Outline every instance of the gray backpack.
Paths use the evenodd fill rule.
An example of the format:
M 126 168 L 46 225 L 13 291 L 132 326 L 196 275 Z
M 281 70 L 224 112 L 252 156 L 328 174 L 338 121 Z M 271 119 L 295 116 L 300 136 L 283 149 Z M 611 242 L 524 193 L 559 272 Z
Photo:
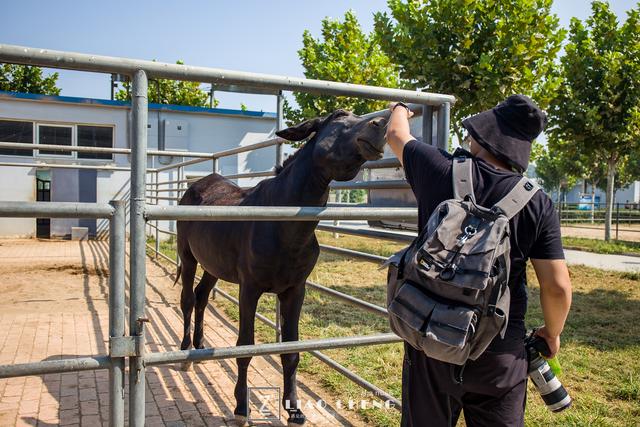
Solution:
M 411 345 L 432 358 L 458 365 L 477 359 L 499 333 L 503 337 L 507 326 L 510 301 L 509 281 L 510 259 L 509 220 L 523 208 L 539 188 L 537 184 L 525 177 L 501 200 L 489 209 L 476 205 L 473 192 L 471 159 L 456 156 L 453 161 L 453 178 L 454 198 L 443 202 L 432 213 L 425 228 L 410 246 L 389 259 L 387 304 L 391 329 Z

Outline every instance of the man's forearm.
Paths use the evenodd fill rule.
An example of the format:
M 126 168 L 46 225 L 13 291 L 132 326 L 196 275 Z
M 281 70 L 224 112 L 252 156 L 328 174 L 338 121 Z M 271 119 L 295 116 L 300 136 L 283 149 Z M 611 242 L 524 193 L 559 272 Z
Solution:
M 540 300 L 546 328 L 549 334 L 553 336 L 559 336 L 563 329 L 570 309 L 571 301 L 571 293 L 570 286 L 564 286 L 560 287 L 556 286 L 551 288 L 547 288 L 541 287 L 540 292 Z
M 548 334 L 552 336 L 559 336 L 563 329 L 571 304 L 571 284 L 569 274 L 564 260 L 539 260 L 531 259 L 532 263 L 536 272 L 540 286 L 540 300 L 546 327 Z
M 392 150 L 401 163 L 403 162 L 403 150 L 405 144 L 414 139 L 410 132 L 409 122 L 408 120 L 412 114 L 407 109 L 402 106 L 393 109 L 389 121 L 386 134 L 386 140 Z

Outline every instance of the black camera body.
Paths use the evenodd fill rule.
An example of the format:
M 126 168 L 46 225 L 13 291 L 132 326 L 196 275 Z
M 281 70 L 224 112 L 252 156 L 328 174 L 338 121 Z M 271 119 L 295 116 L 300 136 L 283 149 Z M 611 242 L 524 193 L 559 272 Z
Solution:
M 543 338 L 534 335 L 535 329 L 525 339 L 525 347 L 527 352 L 528 362 L 528 375 L 536 387 L 549 410 L 553 412 L 560 412 L 570 407 L 572 401 L 567 391 L 556 376 L 543 356 L 549 356 L 551 352 L 546 342 Z

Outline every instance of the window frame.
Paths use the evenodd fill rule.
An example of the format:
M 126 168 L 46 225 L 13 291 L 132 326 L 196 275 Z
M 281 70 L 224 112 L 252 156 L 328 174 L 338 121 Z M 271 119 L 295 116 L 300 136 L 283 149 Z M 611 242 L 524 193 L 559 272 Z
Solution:
M 43 126 L 50 127 L 71 128 L 71 143 L 68 147 L 72 147 L 76 146 L 75 135 L 75 124 L 61 124 L 57 123 L 37 122 L 36 125 L 36 144 L 40 146 L 40 127 Z M 76 159 L 76 152 L 71 151 L 70 154 L 57 154 L 60 152 L 50 153 L 41 153 L 40 149 L 36 149 L 34 156 L 39 158 L 44 157 L 49 157 L 69 159 Z M 62 147 L 66 147 L 68 146 L 61 146 Z
M 104 153 L 112 155 L 109 159 L 83 158 L 78 156 L 78 151 L 71 151 L 71 155 L 55 153 L 51 154 L 41 153 L 37 146 L 40 144 L 40 127 L 42 126 L 71 128 L 71 145 L 68 147 L 81 147 L 78 144 L 78 126 L 107 128 L 111 128 L 111 144 L 109 148 L 115 148 L 116 140 L 116 124 L 106 123 L 86 123 L 80 122 L 76 123 L 60 122 L 40 121 L 36 119 L 32 119 L 5 117 L 0 116 L 0 121 L 15 122 L 31 123 L 32 127 L 32 138 L 33 149 L 29 150 L 20 150 L 26 152 L 32 152 L 25 155 L 0 153 L 0 158 L 16 157 L 18 158 L 47 159 L 45 158 L 76 160 L 84 162 L 109 164 L 115 162 L 115 153 Z
M 4 117 L 0 117 L 0 121 L 17 122 L 22 122 L 31 123 L 32 127 L 32 140 L 31 144 L 35 144 L 35 140 L 37 139 L 36 130 L 37 132 L 36 125 L 37 121 L 26 119 L 19 119 Z M 7 157 L 32 158 L 35 156 L 36 149 L 34 148 L 30 150 L 19 150 L 25 152 L 31 151 L 31 154 L 24 155 L 16 154 L 6 154 L 0 153 L 0 156 Z M 11 142 L 9 141 L 1 141 L 4 142 Z
M 81 147 L 78 143 L 78 127 L 90 127 L 111 128 L 111 144 L 109 148 L 115 148 L 115 125 L 105 124 L 93 124 L 77 123 L 74 125 L 75 129 L 75 146 Z M 110 155 L 109 159 L 92 158 L 87 158 L 79 157 L 80 152 L 74 152 L 74 157 L 78 160 L 83 161 L 106 162 L 115 162 L 115 153 L 104 153 Z

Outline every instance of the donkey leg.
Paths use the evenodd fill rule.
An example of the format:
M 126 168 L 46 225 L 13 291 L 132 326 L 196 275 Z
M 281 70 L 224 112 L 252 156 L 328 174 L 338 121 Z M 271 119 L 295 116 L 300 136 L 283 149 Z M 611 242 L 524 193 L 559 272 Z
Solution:
M 181 256 L 182 266 L 182 287 L 180 304 L 183 315 L 184 326 L 183 339 L 181 345 L 181 350 L 186 350 L 190 348 L 191 344 L 191 339 L 190 335 L 191 327 L 191 318 L 195 301 L 195 297 L 193 289 L 193 285 L 197 266 L 197 262 L 193 257 Z
M 289 425 L 301 425 L 305 423 L 305 417 L 298 405 L 296 375 L 297 368 L 300 358 L 298 353 L 282 354 L 281 361 L 283 369 L 284 385 L 284 390 L 282 400 L 282 404 L 289 415 L 288 422 Z M 278 295 L 280 302 L 282 322 L 282 341 L 297 341 L 299 337 L 298 330 L 300 315 L 305 293 L 305 286 L 302 284 L 288 289 L 284 292 Z
M 201 280 L 195 289 L 195 322 L 193 344 L 196 349 L 204 348 L 203 341 L 204 314 L 207 306 L 210 293 L 213 288 L 214 288 L 218 278 L 211 276 L 209 273 L 205 272 Z
M 240 307 L 239 313 L 240 317 L 239 334 L 237 342 L 237 346 L 254 344 L 254 333 L 255 315 L 259 298 L 261 294 L 256 285 L 245 283 L 240 285 L 240 293 L 239 297 Z M 237 422 L 241 425 L 245 424 L 248 416 L 247 397 L 247 371 L 252 357 L 247 357 L 243 358 L 237 358 L 238 375 L 234 393 L 236 401 L 236 406 L 234 413 Z

